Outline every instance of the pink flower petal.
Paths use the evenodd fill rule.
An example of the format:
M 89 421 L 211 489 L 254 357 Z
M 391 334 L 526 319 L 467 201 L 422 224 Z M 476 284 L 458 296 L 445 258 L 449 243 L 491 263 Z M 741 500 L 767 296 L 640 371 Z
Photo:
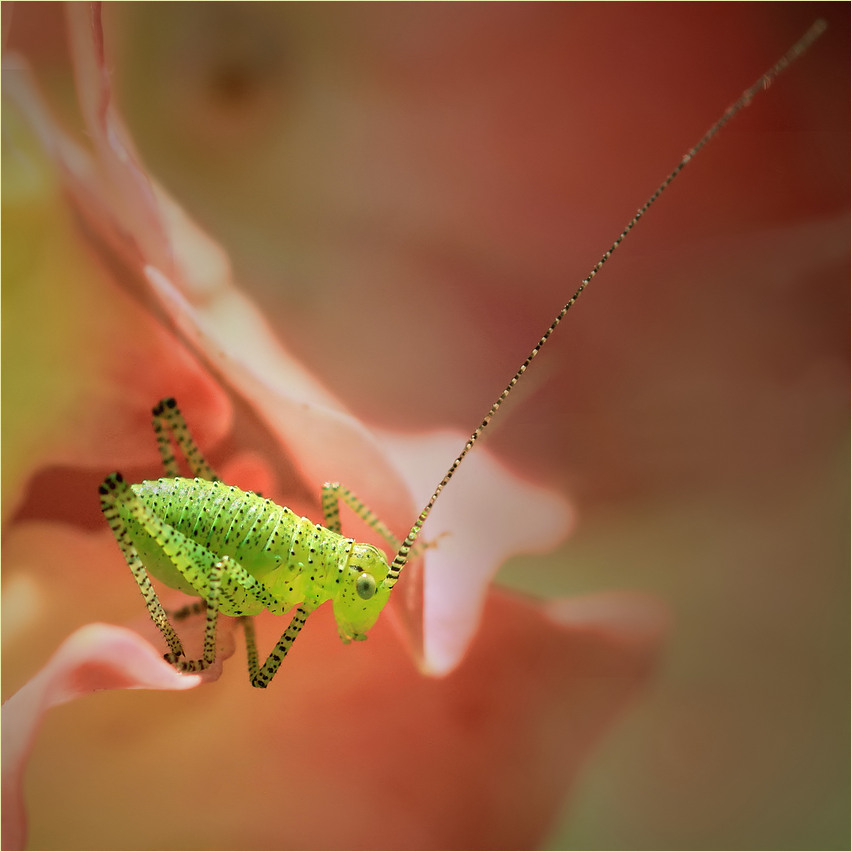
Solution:
M 171 268 L 170 248 L 156 199 L 149 178 L 136 155 L 132 141 L 113 107 L 110 77 L 105 55 L 100 3 L 70 3 L 66 7 L 78 97 L 88 133 L 96 149 L 96 164 L 109 193 L 110 213 L 128 236 L 137 243 L 140 256 L 166 270 Z
M 116 689 L 186 690 L 202 683 L 201 676 L 180 674 L 146 641 L 129 629 L 103 624 L 90 624 L 73 633 L 59 648 L 44 668 L 24 687 L 2 705 L 2 740 L 3 848 L 22 849 L 25 843 L 26 823 L 22 791 L 24 769 L 36 734 L 44 715 L 50 708 L 98 691 Z
M 69 183 L 77 165 L 89 175 L 87 156 L 58 132 L 25 67 L 8 67 L 12 61 L 4 55 L 4 150 L 15 164 L 4 186 L 3 237 L 7 238 L 5 304 L 11 321 L 4 326 L 4 356 L 16 365 L 5 386 L 4 440 L 15 449 L 7 454 L 3 472 L 5 517 L 13 514 L 25 496 L 28 483 L 37 470 L 53 465 L 96 466 L 102 474 L 115 467 L 153 463 L 157 455 L 150 429 L 151 404 L 166 394 L 177 394 L 196 411 L 196 436 L 209 446 L 224 433 L 230 414 L 226 399 L 198 363 L 169 333 L 125 294 L 117 291 L 104 262 L 91 254 L 70 217 L 53 168 L 39 148 L 38 139 L 56 157 Z
M 217 634 L 217 659 L 215 665 L 200 675 L 182 675 L 164 661 L 165 643 L 146 613 L 139 593 L 135 630 L 97 623 L 72 631 L 37 674 L 29 680 L 3 704 L 3 761 L 4 847 L 19 848 L 24 827 L 21 785 L 26 761 L 45 712 L 52 707 L 95 692 L 110 689 L 183 690 L 220 677 L 223 663 L 234 653 L 234 620 L 221 618 Z M 76 620 L 121 609 L 126 595 L 133 597 L 133 582 L 109 533 L 86 534 L 66 524 L 17 523 L 4 533 L 3 638 L 5 653 L 4 682 L 5 688 L 23 682 L 45 650 Z M 200 655 L 204 623 L 203 616 L 182 620 L 178 629 L 188 657 Z M 183 595 L 162 598 L 168 610 L 181 606 Z
M 424 553 L 425 571 L 423 647 L 414 647 L 424 671 L 440 676 L 452 670 L 460 661 L 477 630 L 488 589 L 501 563 L 514 554 L 545 552 L 557 546 L 570 531 L 573 515 L 569 502 L 550 491 L 531 484 L 503 466 L 484 448 L 478 446 L 443 492 L 424 528 L 423 540 L 435 543 Z M 389 432 L 382 435 L 382 444 L 424 506 L 446 469 L 465 444 L 468 435 L 447 432 L 405 436 Z
M 198 787 L 200 736 L 228 729 L 228 748 L 216 758 L 220 770 L 245 779 L 230 808 L 212 823 L 193 827 L 195 845 L 217 845 L 409 848 L 431 843 L 441 848 L 494 848 L 503 832 L 520 849 L 538 845 L 573 776 L 601 734 L 651 673 L 666 626 L 659 604 L 639 596 L 603 595 L 536 605 L 506 594 L 488 596 L 470 653 L 448 677 L 423 679 L 411 666 L 387 618 L 378 622 L 366 644 L 341 646 L 328 607 L 315 613 L 275 682 L 263 693 L 248 687 L 242 657 L 216 687 L 217 700 L 200 705 L 164 705 L 161 713 L 124 708 L 121 729 L 136 728 L 152 758 L 142 766 L 129 756 L 136 741 L 104 735 L 111 727 L 96 704 L 81 708 L 73 717 L 74 736 L 61 740 L 62 760 L 55 761 L 50 746 L 29 774 L 35 845 L 56 845 L 60 836 L 93 848 L 117 846 L 116 830 L 144 848 L 160 848 L 184 817 L 166 806 L 170 790 Z M 97 688 L 183 688 L 188 678 L 176 674 L 161 660 L 164 644 L 139 603 L 138 627 L 155 648 L 122 629 L 96 625 L 75 634 L 41 673 L 5 704 L 4 731 L 15 747 L 6 750 L 6 826 L 10 846 L 19 845 L 21 769 L 40 717 L 31 706 L 45 708 Z M 109 609 L 131 583 L 116 551 L 113 565 L 100 552 L 117 550 L 107 533 L 88 536 L 56 524 L 19 524 L 3 547 L 8 573 L 34 582 L 40 608 L 61 613 L 83 576 L 100 592 L 87 610 Z M 356 764 L 359 787 L 394 790 L 401 784 L 417 784 L 416 801 L 397 801 L 383 820 L 358 820 L 359 801 L 343 796 L 339 821 L 322 820 L 326 805 L 319 789 L 346 789 Z M 103 766 L 118 790 L 132 785 L 135 797 L 110 799 L 110 814 L 93 821 L 82 799 Z M 257 619 L 259 649 L 266 653 L 284 629 L 286 619 L 265 616 Z M 274 800 L 281 818 L 246 827 L 241 811 L 272 807 Z M 3 603 L 23 612 L 26 602 L 7 577 Z M 228 618 L 220 625 L 226 657 L 234 648 Z M 38 626 L 23 625 L 8 646 L 18 648 Z M 235 703 L 255 721 L 250 725 L 233 725 Z M 180 624 L 181 637 L 200 632 L 198 619 Z M 170 783 L 163 785 L 160 767 L 152 777 L 145 774 L 167 759 Z M 288 731 L 322 731 L 319 737 L 293 738 Z M 162 815 L 153 826 L 141 816 L 153 809 Z M 501 801 L 524 801 L 524 808 L 500 808 Z M 534 782 L 537 791 L 532 802 L 523 792 Z M 363 740 L 363 726 L 382 735 Z M 73 789 L 55 800 L 56 785 Z M 257 751 L 258 731 L 264 731 L 265 747 Z M 44 782 L 45 758 L 49 764 L 50 783 Z M 49 557 L 64 553 L 61 566 Z M 4 618 L 4 632 L 17 630 Z M 88 766 L 82 780 L 77 765 Z
M 411 666 L 387 621 L 380 621 L 367 643 L 342 647 L 329 610 L 318 610 L 275 682 L 262 693 L 248 689 L 242 674 L 218 682 L 216 700 L 198 704 L 166 700 L 149 719 L 140 713 L 129 721 L 139 733 L 132 741 L 104 736 L 103 724 L 80 709 L 74 737 L 62 739 L 63 761 L 57 762 L 45 753 L 30 770 L 35 845 L 49 847 L 63 842 L 86 847 L 301 848 L 439 849 L 444 848 L 537 848 L 542 844 L 569 788 L 600 737 L 631 702 L 654 669 L 667 621 L 658 604 L 645 598 L 595 596 L 552 618 L 537 604 L 493 592 L 485 603 L 481 628 L 466 659 L 446 678 L 423 678 Z M 188 800 L 203 795 L 208 774 L 201 758 L 212 730 L 222 737 L 215 759 L 216 778 L 240 779 L 228 785 L 229 807 L 217 810 L 216 818 L 187 823 L 185 809 L 169 807 L 177 791 Z M 114 796 L 98 819 L 91 819 L 91 785 L 80 783 L 79 763 L 85 757 L 88 778 L 107 773 L 116 790 L 133 789 L 134 796 Z M 281 634 L 281 619 L 258 618 L 258 642 L 265 649 Z M 134 759 L 139 741 L 144 742 L 145 760 Z M 268 819 L 246 819 L 246 813 L 270 814 Z M 164 784 L 163 761 L 168 761 L 168 781 Z M 328 819 L 331 800 L 335 818 Z

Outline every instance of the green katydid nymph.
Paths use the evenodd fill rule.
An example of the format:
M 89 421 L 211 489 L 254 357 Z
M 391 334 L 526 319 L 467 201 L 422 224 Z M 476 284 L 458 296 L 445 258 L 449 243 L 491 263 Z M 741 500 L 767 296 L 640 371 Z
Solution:
M 322 493 L 323 524 L 316 523 L 251 492 L 245 492 L 219 480 L 195 444 L 174 399 L 164 399 L 153 410 L 154 429 L 165 470 L 164 478 L 130 485 L 117 473 L 107 476 L 100 488 L 101 507 L 142 593 L 151 617 L 170 648 L 165 658 L 181 671 L 194 672 L 208 668 L 215 661 L 218 614 L 240 617 L 245 629 L 251 685 L 267 687 L 312 611 L 330 599 L 342 641 L 362 640 L 380 615 L 417 544 L 421 530 L 439 496 L 495 414 L 582 292 L 652 205 L 692 159 L 731 119 L 817 39 L 827 25 L 818 20 L 787 53 L 736 100 L 683 158 L 628 223 L 558 313 L 464 445 L 403 540 L 398 539 L 352 492 L 337 483 L 325 483 Z M 151 576 L 170 587 L 202 598 L 197 608 L 207 614 L 201 658 L 187 659 L 181 642 L 151 583 Z M 251 618 L 266 609 L 275 614 L 292 613 L 288 626 L 262 666 L 259 661 Z M 377 548 L 342 535 L 338 504 L 341 499 L 388 543 L 395 554 L 390 560 Z M 182 452 L 194 478 L 181 478 L 173 444 Z

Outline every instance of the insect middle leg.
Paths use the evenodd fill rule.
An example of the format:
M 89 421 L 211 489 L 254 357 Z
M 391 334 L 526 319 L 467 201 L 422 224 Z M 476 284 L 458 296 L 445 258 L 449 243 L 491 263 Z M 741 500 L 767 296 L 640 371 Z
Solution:
M 171 436 L 183 454 L 193 475 L 206 480 L 215 481 L 220 479 L 206 460 L 195 442 L 174 398 L 169 397 L 160 401 L 152 410 L 153 428 L 167 477 L 176 477 L 180 473 L 177 459 L 172 451 Z
M 242 619 L 245 634 L 250 679 L 252 686 L 259 688 L 266 688 L 275 675 L 293 643 L 298 636 L 313 608 L 307 604 L 303 603 L 296 610 L 286 630 L 266 660 L 263 666 L 259 668 L 259 659 L 257 651 L 254 625 L 251 617 L 246 617 Z
M 191 672 L 203 671 L 215 662 L 217 622 L 218 624 L 218 604 L 223 577 L 230 567 L 231 559 L 227 555 L 212 565 L 207 576 L 208 583 L 205 596 L 206 608 L 206 621 L 202 657 L 195 660 L 187 660 L 169 653 L 164 658 L 182 671 Z

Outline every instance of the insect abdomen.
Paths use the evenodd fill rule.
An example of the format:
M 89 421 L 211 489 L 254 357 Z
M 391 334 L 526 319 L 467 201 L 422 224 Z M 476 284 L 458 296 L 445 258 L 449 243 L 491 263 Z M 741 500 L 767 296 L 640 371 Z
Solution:
M 261 582 L 278 605 L 268 607 L 272 612 L 284 612 L 308 598 L 320 602 L 333 594 L 333 579 L 351 541 L 324 528 L 267 499 L 221 482 L 177 477 L 144 482 L 132 487 L 137 496 L 166 524 L 204 547 L 217 557 L 230 556 Z M 232 584 L 219 610 L 228 615 L 251 614 L 260 610 L 251 597 Z M 149 565 L 150 572 L 170 586 L 192 593 L 183 582 L 164 566 Z

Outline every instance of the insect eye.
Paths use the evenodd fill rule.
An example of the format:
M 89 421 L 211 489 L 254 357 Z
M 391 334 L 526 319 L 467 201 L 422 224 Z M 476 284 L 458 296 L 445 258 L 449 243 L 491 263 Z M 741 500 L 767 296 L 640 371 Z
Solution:
M 362 598 L 366 600 L 372 598 L 376 590 L 376 582 L 373 576 L 363 571 L 358 577 L 355 585 L 357 594 Z

